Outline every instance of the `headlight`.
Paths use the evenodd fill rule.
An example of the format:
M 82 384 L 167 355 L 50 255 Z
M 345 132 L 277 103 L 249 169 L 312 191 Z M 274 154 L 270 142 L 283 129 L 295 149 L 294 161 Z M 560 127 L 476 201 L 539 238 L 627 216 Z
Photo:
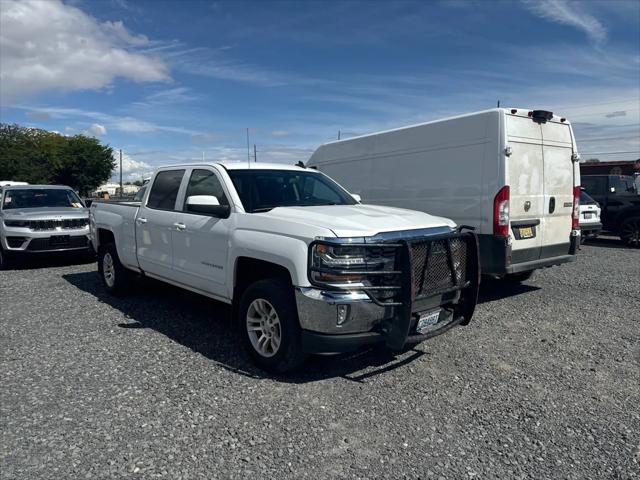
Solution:
M 311 246 L 310 263 L 310 279 L 312 283 L 319 285 L 358 285 L 362 286 L 370 284 L 369 276 L 385 270 L 393 270 L 395 259 L 395 249 L 381 249 L 380 247 L 372 248 L 363 245 L 335 244 L 320 242 L 316 242 Z
M 10 227 L 28 227 L 29 223 L 28 221 L 20 220 L 11 220 L 6 219 L 4 222 L 5 226 Z

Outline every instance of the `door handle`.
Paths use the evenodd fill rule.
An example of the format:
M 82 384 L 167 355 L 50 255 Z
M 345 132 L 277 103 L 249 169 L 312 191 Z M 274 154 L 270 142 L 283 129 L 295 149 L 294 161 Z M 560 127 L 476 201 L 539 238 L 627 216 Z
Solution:
M 185 224 L 183 223 L 177 222 L 173 224 L 177 231 L 184 231 L 186 228 Z
M 136 223 L 138 223 L 140 225 L 147 223 L 147 219 L 141 217 L 136 219 Z
M 555 197 L 550 197 L 549 206 L 549 213 L 554 213 L 555 209 L 555 203 L 556 205 Z

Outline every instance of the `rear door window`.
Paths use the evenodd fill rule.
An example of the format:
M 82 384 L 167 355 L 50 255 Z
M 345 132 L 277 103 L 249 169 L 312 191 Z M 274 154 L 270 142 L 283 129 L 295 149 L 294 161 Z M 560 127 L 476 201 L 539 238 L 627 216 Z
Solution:
M 183 168 L 182 170 L 173 170 L 161 171 L 156 176 L 147 201 L 147 207 L 155 209 L 170 210 L 174 211 L 179 190 L 185 171 Z

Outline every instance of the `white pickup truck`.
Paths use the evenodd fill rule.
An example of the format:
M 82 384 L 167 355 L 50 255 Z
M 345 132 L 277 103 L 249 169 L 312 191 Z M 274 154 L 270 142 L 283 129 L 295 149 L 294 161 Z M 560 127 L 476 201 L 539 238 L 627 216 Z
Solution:
M 120 203 L 95 201 L 90 208 L 91 239 L 98 254 L 98 269 L 106 289 L 113 293 L 124 293 L 132 273 L 143 274 L 233 305 L 233 317 L 248 350 L 260 367 L 275 372 L 291 371 L 301 365 L 307 354 L 344 352 L 375 343 L 384 343 L 395 351 L 470 321 L 477 301 L 479 267 L 477 240 L 474 232 L 462 231 L 450 220 L 415 211 L 364 204 L 324 174 L 309 168 L 268 164 L 212 163 L 163 167 L 154 174 L 141 202 Z

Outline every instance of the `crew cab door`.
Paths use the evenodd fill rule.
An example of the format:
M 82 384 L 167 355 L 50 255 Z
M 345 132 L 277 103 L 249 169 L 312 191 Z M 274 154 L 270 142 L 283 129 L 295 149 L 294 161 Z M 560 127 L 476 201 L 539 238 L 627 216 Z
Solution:
M 220 205 L 229 205 L 229 195 L 220 176 L 211 166 L 189 169 L 185 192 L 181 197 L 180 211 L 177 215 L 176 223 L 178 227 L 173 233 L 173 261 L 174 279 L 193 288 L 224 298 L 228 298 L 228 289 L 226 284 L 228 247 L 232 218 L 222 218 L 207 214 L 189 211 L 187 200 L 190 196 L 204 195 L 216 197 Z
M 185 169 L 175 169 L 173 170 L 162 170 L 156 173 L 146 201 L 140 207 L 136 221 L 136 247 L 138 262 L 144 272 L 168 278 L 172 277 L 173 250 L 172 237 L 176 227 L 177 217 L 176 204 L 181 184 L 185 173 Z

